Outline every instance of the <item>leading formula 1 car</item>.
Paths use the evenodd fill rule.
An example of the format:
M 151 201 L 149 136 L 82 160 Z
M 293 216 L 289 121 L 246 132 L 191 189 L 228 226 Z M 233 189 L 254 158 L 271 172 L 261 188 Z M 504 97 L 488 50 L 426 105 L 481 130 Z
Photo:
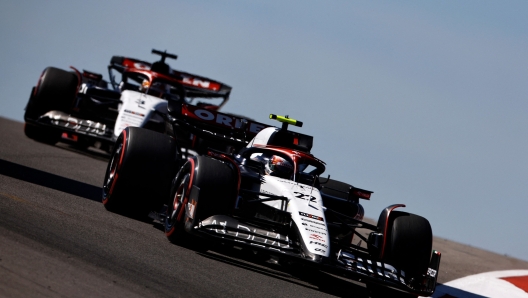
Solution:
M 28 137 L 42 142 L 53 144 L 64 141 L 76 144 L 80 147 L 96 146 L 108 151 L 123 129 L 128 126 L 142 127 L 161 132 L 165 130 L 165 118 L 168 100 L 183 100 L 209 110 L 218 110 L 228 101 L 231 90 L 231 86 L 203 77 L 173 69 L 164 61 L 168 58 L 177 59 L 176 55 L 152 49 L 152 53 L 162 57 L 159 61 L 151 63 L 128 57 L 113 56 L 108 67 L 110 83 L 103 79 L 102 75 L 84 70 L 82 72 L 72 67 L 72 71 L 49 67 L 44 70 L 32 91 L 26 109 L 24 117 L 26 123 L 24 131 Z M 116 81 L 116 74 L 121 77 L 120 82 Z
M 215 241 L 247 248 L 286 262 L 297 262 L 330 272 L 342 274 L 366 282 L 372 296 L 385 297 L 403 296 L 407 297 L 428 296 L 434 292 L 440 260 L 440 253 L 432 250 L 432 231 L 429 222 L 421 216 L 394 210 L 405 205 L 399 204 L 389 206 L 381 212 L 376 226 L 363 221 L 363 208 L 358 200 L 370 198 L 372 192 L 322 176 L 326 164 L 311 154 L 313 140 L 311 136 L 288 130 L 288 125 L 302 126 L 300 121 L 276 115 L 269 116 L 283 123 L 280 128 L 205 109 L 196 109 L 182 102 L 169 102 L 169 123 L 176 128 L 194 128 L 193 134 L 215 146 L 195 155 L 186 155 L 178 149 L 175 135 L 169 135 L 128 126 L 119 137 L 108 165 L 103 186 L 103 205 L 110 211 L 139 215 L 150 213 L 151 217 L 163 223 L 166 236 L 171 242 L 189 242 L 207 243 Z M 367 238 L 358 232 L 358 228 L 371 230 Z M 358 236 L 367 246 L 352 242 Z

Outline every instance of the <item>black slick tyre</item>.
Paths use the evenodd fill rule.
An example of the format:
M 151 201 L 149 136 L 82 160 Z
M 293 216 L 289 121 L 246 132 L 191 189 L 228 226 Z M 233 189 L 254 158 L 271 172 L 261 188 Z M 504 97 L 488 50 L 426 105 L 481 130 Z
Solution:
M 169 193 L 171 177 L 173 177 L 178 157 L 174 139 L 166 135 L 136 127 L 127 127 L 121 134 L 115 144 L 111 158 L 108 164 L 103 185 L 103 195 L 102 202 L 107 210 L 134 216 L 145 216 L 151 211 L 160 209 Z
M 432 249 L 432 232 L 430 224 L 427 219 L 420 216 L 404 212 L 396 211 L 390 213 L 386 246 L 383 261 L 395 267 L 404 271 L 407 279 L 415 277 L 419 278 L 422 274 L 426 274 L 430 260 Z M 371 297 L 417 298 L 418 295 L 382 287 L 378 285 L 370 284 L 366 284 Z
M 78 86 L 78 79 L 75 74 L 53 67 L 48 67 L 43 72 L 36 87 L 33 89 L 28 102 L 24 116 L 26 123 L 24 130 L 26 136 L 39 142 L 53 145 L 59 141 L 61 137 L 61 131 L 57 129 L 40 126 L 30 123 L 49 111 L 55 110 L 65 112 L 70 111 L 74 101 Z
M 60 69 L 52 67 L 49 67 L 44 70 L 38 83 L 31 95 L 26 108 L 25 119 L 35 119 L 47 112 L 52 110 L 56 110 L 65 112 L 69 112 L 74 102 L 79 82 L 77 76 L 73 73 Z
M 389 232 L 387 245 L 384 258 L 386 262 L 396 267 L 404 270 L 407 278 L 412 277 L 419 276 L 426 273 L 430 261 L 432 249 L 432 230 L 428 220 L 420 216 L 400 211 L 394 211 L 390 213 L 389 224 Z

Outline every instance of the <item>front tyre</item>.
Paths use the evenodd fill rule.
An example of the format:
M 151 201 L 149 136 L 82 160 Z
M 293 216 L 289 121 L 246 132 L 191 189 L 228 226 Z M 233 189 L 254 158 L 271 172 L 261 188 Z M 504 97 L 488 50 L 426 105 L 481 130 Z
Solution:
M 420 278 L 422 274 L 426 274 L 430 261 L 432 249 L 432 230 L 428 220 L 420 216 L 404 212 L 396 211 L 390 212 L 387 240 L 383 261 L 395 267 L 404 271 L 407 279 L 412 278 Z M 372 284 L 368 284 L 367 287 L 371 297 L 385 297 L 408 298 L 414 298 L 419 297 L 415 294 L 406 293 Z
M 24 117 L 26 124 L 24 128 L 24 132 L 27 137 L 46 144 L 55 145 L 61 138 L 61 131 L 57 129 L 30 124 L 48 111 L 56 110 L 66 112 L 70 111 L 74 101 L 78 86 L 78 79 L 75 74 L 53 67 L 48 67 L 43 72 L 36 87 L 33 89 L 25 111 Z
M 430 224 L 427 219 L 417 215 L 399 211 L 393 211 L 390 215 L 388 242 L 385 252 L 385 256 L 386 262 L 396 267 L 404 270 L 407 278 L 420 276 L 426 273 L 430 261 L 432 249 L 432 230 Z
M 53 67 L 48 67 L 43 72 L 35 89 L 33 90 L 26 108 L 25 119 L 35 119 L 47 112 L 52 110 L 56 110 L 68 113 L 73 105 L 79 82 L 77 76 L 73 73 Z
M 166 235 L 171 242 L 177 242 L 182 235 L 183 230 L 191 234 L 194 228 L 201 221 L 213 215 L 228 215 L 232 213 L 236 196 L 237 181 L 232 168 L 227 164 L 221 161 L 205 156 L 198 156 L 187 161 L 173 181 L 170 199 L 167 203 L 167 214 L 165 224 L 165 231 Z
M 102 202 L 107 210 L 122 213 L 127 213 L 140 216 L 147 215 L 149 211 L 160 209 L 170 189 L 170 181 L 177 164 L 177 154 L 175 140 L 169 136 L 137 127 L 127 127 L 121 134 L 115 144 L 111 159 L 108 164 L 103 185 L 103 195 Z
M 170 198 L 172 198 L 167 207 L 167 211 L 165 221 L 165 233 L 170 242 L 176 243 L 183 238 L 184 227 L 183 225 L 185 214 L 185 207 L 188 201 L 189 194 L 191 187 L 191 176 L 188 170 L 189 165 L 187 163 L 177 175 L 172 184 Z

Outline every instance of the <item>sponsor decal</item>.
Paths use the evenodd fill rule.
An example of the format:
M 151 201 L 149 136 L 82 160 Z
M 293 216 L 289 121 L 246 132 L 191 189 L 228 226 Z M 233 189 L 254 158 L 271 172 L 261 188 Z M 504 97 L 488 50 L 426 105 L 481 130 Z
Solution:
M 150 70 L 150 67 L 147 65 L 139 62 L 135 62 L 133 65 L 133 67 L 138 69 L 141 70 Z
M 299 215 L 309 218 L 314 219 L 320 221 L 324 221 L 324 219 L 322 217 L 318 216 L 303 212 L 299 212 Z
M 318 245 L 324 247 L 324 248 L 328 248 L 328 245 L 318 242 L 314 241 L 310 241 L 310 244 Z
M 405 273 L 403 270 L 399 270 L 389 264 L 374 261 L 355 256 L 354 254 L 348 252 L 344 252 L 340 251 L 338 255 L 338 260 L 346 269 L 351 271 L 363 273 L 373 277 L 386 278 L 390 279 L 394 281 L 406 284 L 405 279 L 404 281 Z
M 300 199 L 305 200 L 316 203 L 316 197 L 309 195 L 311 194 L 306 194 L 294 191 L 295 197 Z
M 193 203 L 194 203 L 194 199 L 193 202 L 191 202 L 187 203 L 186 214 L 189 218 L 193 219 L 194 218 L 195 206 Z
M 323 223 L 318 222 L 311 220 L 303 218 L 301 218 L 301 220 L 315 224 L 324 226 L 325 227 L 327 226 Z
M 326 242 L 323 238 L 323 237 L 317 234 L 310 234 L 309 238 L 312 239 L 324 242 Z
M 304 229 L 309 232 L 316 233 L 323 235 L 327 235 L 326 233 L 319 231 L 306 228 Z
M 126 109 L 125 108 L 124 112 L 129 113 L 135 115 L 142 116 L 140 117 L 145 117 L 145 114 L 140 113 Z
M 199 119 L 203 121 L 235 129 L 240 129 L 242 126 L 242 119 L 235 117 L 219 113 L 214 113 L 211 111 L 204 109 L 196 109 L 192 106 L 184 105 L 182 112 L 183 114 L 192 118 Z M 256 134 L 267 126 L 255 122 L 249 121 L 247 130 L 251 133 Z
M 319 248 L 315 248 L 315 251 L 320 252 L 324 254 L 326 253 L 326 250 Z
M 182 81 L 183 83 L 202 88 L 214 90 L 218 90 L 219 89 L 219 85 L 217 84 L 211 84 L 211 82 L 206 80 L 203 80 L 191 77 L 185 76 L 183 76 L 183 80 Z
M 431 268 L 428 268 L 427 275 L 433 277 L 435 277 L 437 273 L 437 271 Z
M 218 220 L 214 219 L 208 222 L 208 220 L 200 222 L 199 227 L 212 231 L 216 233 L 237 238 L 235 241 L 244 242 L 254 245 L 278 251 L 285 248 L 290 248 L 288 236 L 269 231 L 247 226 L 239 223 L 237 221 L 223 220 Z

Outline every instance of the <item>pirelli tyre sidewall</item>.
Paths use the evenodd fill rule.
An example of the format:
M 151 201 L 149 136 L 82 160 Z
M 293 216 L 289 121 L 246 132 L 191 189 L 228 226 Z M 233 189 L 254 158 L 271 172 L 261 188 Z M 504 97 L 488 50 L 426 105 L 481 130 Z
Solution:
M 186 232 L 193 233 L 195 227 L 203 220 L 213 215 L 232 215 L 235 202 L 237 186 L 235 173 L 231 166 L 219 160 L 204 156 L 199 156 L 194 158 L 189 167 L 185 169 L 184 175 L 188 172 L 190 175 L 190 190 L 185 207 L 185 213 L 183 225 Z
M 33 89 L 25 111 L 25 117 L 26 121 L 30 119 L 34 120 L 49 111 L 54 110 L 69 112 L 73 106 L 79 82 L 76 74 L 60 69 L 53 67 L 48 67 L 43 72 L 35 88 Z
M 176 243 L 181 242 L 184 237 L 184 223 L 186 219 L 185 206 L 187 205 L 192 185 L 192 181 L 194 170 L 195 159 L 191 158 L 183 165 L 172 181 L 169 199 L 166 204 L 167 206 L 165 221 L 164 223 L 165 233 L 170 242 Z
M 141 216 L 147 215 L 152 210 L 158 210 L 169 195 L 171 178 L 174 174 L 177 163 L 176 144 L 173 138 L 157 132 L 135 127 L 127 127 L 120 135 L 116 142 L 112 156 L 108 164 L 103 185 L 103 195 L 102 202 L 107 209 L 115 212 Z

